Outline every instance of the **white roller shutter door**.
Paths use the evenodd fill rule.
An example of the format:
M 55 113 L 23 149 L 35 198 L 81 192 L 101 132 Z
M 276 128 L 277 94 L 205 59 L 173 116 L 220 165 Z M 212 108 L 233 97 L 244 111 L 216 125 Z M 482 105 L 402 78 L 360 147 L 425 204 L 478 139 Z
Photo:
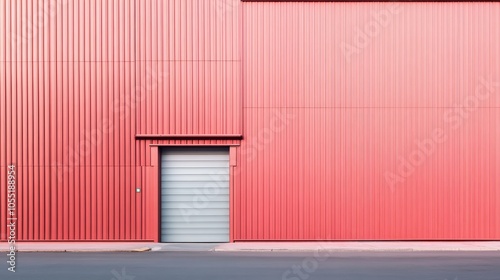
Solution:
M 229 149 L 225 147 L 170 147 L 162 150 L 161 161 L 161 242 L 229 242 Z

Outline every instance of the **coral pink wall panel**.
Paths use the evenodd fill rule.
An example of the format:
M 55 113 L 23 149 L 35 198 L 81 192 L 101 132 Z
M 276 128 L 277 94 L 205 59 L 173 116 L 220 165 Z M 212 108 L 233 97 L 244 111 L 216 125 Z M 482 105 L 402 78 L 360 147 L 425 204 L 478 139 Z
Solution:
M 1 200 L 6 202 L 6 165 L 14 163 L 17 168 L 18 240 L 157 240 L 154 202 L 158 194 L 156 177 L 158 165 L 152 161 L 150 144 L 188 144 L 200 145 L 237 143 L 237 140 L 136 140 L 136 134 L 241 134 L 241 85 L 239 1 L 229 3 L 233 10 L 212 1 L 158 0 L 138 1 L 134 0 L 8 0 L 0 2 L 0 132 Z M 0 212 L 2 233 L 6 232 L 6 209 L 2 202 Z M 136 186 L 141 188 L 141 193 L 135 193 Z
M 140 63 L 140 73 L 146 77 L 140 110 L 142 118 L 137 131 L 141 134 L 241 134 L 241 86 L 240 82 L 241 70 L 239 30 L 239 1 L 207 1 L 181 0 L 161 1 L 150 0 L 136 2 L 137 21 L 136 26 L 137 33 L 136 51 L 137 59 Z
M 85 1 L 81 0 L 25 1 L 6 0 L 0 4 L 0 23 L 1 46 L 0 52 L 1 124 L 0 163 L 2 167 L 2 201 L 6 201 L 6 164 L 15 164 L 17 169 L 18 240 L 140 240 L 145 238 L 140 231 L 142 223 L 141 211 L 143 200 L 140 194 L 135 194 L 135 187 L 142 185 L 142 177 L 136 177 L 137 171 L 135 145 L 135 111 L 129 101 L 134 91 L 134 77 L 136 70 L 134 59 L 133 1 Z M 2 202 L 2 232 L 4 232 L 6 213 Z
M 235 225 L 232 236 L 237 240 L 420 239 L 500 239 L 499 142 L 500 48 L 499 3 L 351 3 L 244 3 L 242 11 L 243 32 L 244 136 L 239 153 L 235 182 L 238 193 L 233 209 Z
M 193 0 L 0 0 L 0 221 L 1 233 L 6 232 L 7 164 L 17 165 L 18 240 L 158 240 L 158 145 L 233 145 L 231 175 L 231 240 L 425 239 L 500 239 L 500 28 L 500 3 L 369 3 L 363 2 L 255 3 L 232 0 L 197 1 Z M 243 140 L 135 138 L 152 134 L 169 135 L 243 135 Z

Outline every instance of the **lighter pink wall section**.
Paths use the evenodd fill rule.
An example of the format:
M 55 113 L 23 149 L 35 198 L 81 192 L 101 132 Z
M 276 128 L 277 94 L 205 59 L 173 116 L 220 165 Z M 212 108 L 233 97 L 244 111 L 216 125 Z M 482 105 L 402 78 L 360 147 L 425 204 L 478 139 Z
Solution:
M 428 239 L 500 239 L 500 3 L 243 3 L 244 140 L 240 150 L 238 184 L 235 209 L 235 240 Z M 497 84 L 489 92 L 481 79 Z M 423 144 L 427 153 L 419 152 L 418 141 L 432 144 Z M 464 107 L 465 113 L 456 112 L 457 107 Z M 436 131 L 440 136 L 437 143 L 433 138 Z M 397 175 L 397 182 L 385 178 Z M 409 167 L 400 161 L 414 163 Z

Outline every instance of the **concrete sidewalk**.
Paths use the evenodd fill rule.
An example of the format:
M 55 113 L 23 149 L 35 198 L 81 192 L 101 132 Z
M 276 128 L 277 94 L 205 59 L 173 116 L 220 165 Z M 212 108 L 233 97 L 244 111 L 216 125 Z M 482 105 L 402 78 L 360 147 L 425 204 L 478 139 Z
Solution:
M 349 241 L 337 241 L 335 242 L 247 242 L 225 243 L 147 243 L 125 242 L 20 242 L 16 244 L 17 252 L 145 252 L 150 251 L 177 252 L 181 251 L 185 252 L 192 251 L 199 252 L 203 251 L 208 252 L 243 252 L 241 251 L 270 252 L 274 251 L 281 252 L 303 252 L 322 251 L 345 252 L 414 252 L 425 251 L 429 252 L 436 251 L 496 251 L 500 252 L 500 241 L 471 241 L 467 242 L 459 241 L 448 242 L 436 241 L 417 242 L 407 241 L 347 242 Z M 0 246 L 0 252 L 8 252 L 8 244 L 3 242 Z
M 364 252 L 368 251 L 375 252 L 430 251 L 500 251 L 500 242 L 464 242 L 456 241 L 450 242 L 430 241 L 422 242 L 400 241 L 355 242 L 347 241 L 338 241 L 336 242 L 254 242 L 232 243 L 222 244 L 216 247 L 213 251 L 306 251 L 327 251 L 350 252 Z
M 16 242 L 16 248 L 18 252 L 143 252 L 150 251 L 152 243 L 121 242 Z M 0 252 L 7 252 L 9 248 L 9 244 L 3 241 L 0 245 Z

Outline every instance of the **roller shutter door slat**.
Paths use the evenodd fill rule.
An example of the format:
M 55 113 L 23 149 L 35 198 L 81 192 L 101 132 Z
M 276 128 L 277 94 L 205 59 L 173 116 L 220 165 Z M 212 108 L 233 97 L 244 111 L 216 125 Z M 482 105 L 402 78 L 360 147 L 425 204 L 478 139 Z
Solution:
M 162 183 L 162 187 L 167 188 L 166 184 L 168 184 L 168 188 L 174 189 L 178 188 L 180 189 L 197 188 L 208 191 L 212 188 L 215 187 L 219 187 L 221 190 L 226 188 L 227 181 L 221 181 L 220 188 L 218 182 L 212 182 L 208 183 L 205 181 L 199 181 L 201 182 L 193 181 L 165 181 L 163 182 Z
M 170 161 L 186 161 L 190 162 L 195 161 L 202 161 L 206 162 L 219 161 L 224 161 L 226 160 L 225 155 L 221 154 L 219 154 L 215 155 L 210 153 L 194 154 L 184 154 L 180 153 L 182 154 L 170 154 L 169 162 Z M 207 156 L 211 158 L 206 158 Z
M 162 235 L 162 240 L 164 240 L 168 238 L 169 242 L 201 242 L 198 240 L 202 239 L 211 240 L 206 242 L 227 242 L 227 240 L 223 235 L 217 234 L 212 235 L 210 234 L 205 234 L 201 233 L 199 234 L 190 234 L 192 235 L 184 234 L 176 234 Z
M 206 167 L 207 165 L 207 161 L 189 161 L 183 160 L 185 161 L 166 161 L 162 162 L 162 169 L 165 168 L 182 168 L 201 167 Z M 222 168 L 226 167 L 227 161 L 224 161 L 218 160 L 216 161 L 209 161 L 208 164 L 213 167 L 222 167 Z
M 174 209 L 174 211 L 186 210 L 195 209 L 201 212 L 202 211 L 208 208 L 211 209 L 227 209 L 230 203 L 226 202 L 214 201 L 208 201 L 205 205 L 205 201 L 195 202 L 171 202 L 161 201 L 166 203 L 164 204 L 166 205 L 162 205 L 162 209 Z M 175 197 L 171 198 L 175 200 Z
M 224 215 L 197 215 L 195 216 L 191 216 L 190 219 L 193 222 L 224 222 L 228 223 L 229 221 L 229 217 Z M 183 222 L 185 218 L 181 215 L 169 215 L 168 218 L 169 222 Z M 162 210 L 162 214 L 163 214 L 167 211 L 163 212 Z
M 200 182 L 204 182 L 207 184 L 212 184 L 221 181 L 225 182 L 229 180 L 229 175 L 211 174 L 182 174 L 170 175 L 162 174 L 162 182 L 183 182 L 187 181 Z
M 171 188 L 167 189 L 164 189 L 163 195 L 173 195 L 178 194 L 180 195 L 189 194 L 191 195 L 197 193 L 203 193 L 204 190 L 201 188 Z M 224 194 L 228 195 L 229 194 L 229 190 L 227 189 L 220 189 L 219 192 L 219 194 Z
M 162 174 L 164 175 L 168 175 L 189 174 L 193 174 L 194 172 L 198 174 L 213 174 L 213 172 L 216 172 L 216 174 L 224 174 L 228 175 L 229 173 L 226 167 L 212 167 L 208 168 L 204 167 L 172 167 L 170 168 L 162 168 Z
M 162 195 L 162 201 L 165 202 L 178 202 L 189 203 L 196 202 L 193 198 L 194 193 L 190 194 L 179 194 L 174 196 L 172 195 Z M 229 198 L 225 195 L 209 195 L 205 197 L 211 201 L 218 202 L 229 202 Z M 200 194 L 204 195 L 204 194 L 200 192 Z

